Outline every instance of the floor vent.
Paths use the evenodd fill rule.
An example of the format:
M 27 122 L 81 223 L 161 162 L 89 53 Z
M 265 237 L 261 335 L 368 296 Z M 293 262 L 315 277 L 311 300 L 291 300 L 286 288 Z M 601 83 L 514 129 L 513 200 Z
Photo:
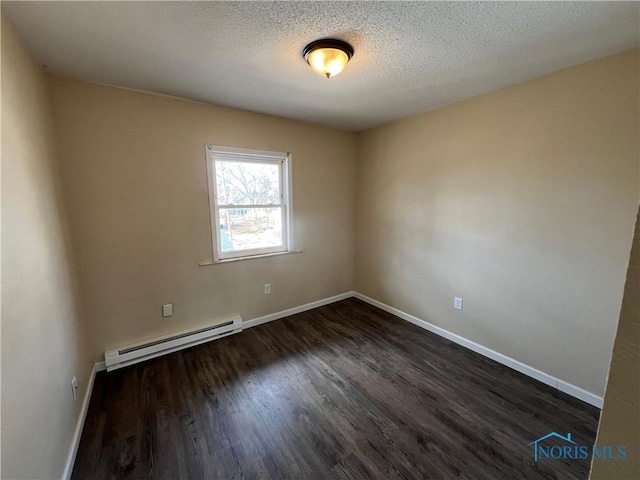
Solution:
M 150 340 L 146 342 L 110 350 L 105 352 L 105 362 L 107 371 L 110 371 L 160 356 L 240 332 L 242 331 L 242 319 L 239 315 L 213 325 L 193 330 L 182 332 Z

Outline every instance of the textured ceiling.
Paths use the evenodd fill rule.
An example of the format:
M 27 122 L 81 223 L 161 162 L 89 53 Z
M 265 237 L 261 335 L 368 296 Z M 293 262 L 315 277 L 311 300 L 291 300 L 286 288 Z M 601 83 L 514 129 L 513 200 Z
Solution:
M 629 2 L 304 2 L 2 2 L 2 8 L 11 20 L 28 49 L 52 72 L 91 81 L 144 90 L 355 130 L 370 127 L 637 46 L 639 38 L 640 4 Z M 352 43 L 356 53 L 343 73 L 329 80 L 312 72 L 300 55 L 305 43 L 324 37 L 336 37 Z

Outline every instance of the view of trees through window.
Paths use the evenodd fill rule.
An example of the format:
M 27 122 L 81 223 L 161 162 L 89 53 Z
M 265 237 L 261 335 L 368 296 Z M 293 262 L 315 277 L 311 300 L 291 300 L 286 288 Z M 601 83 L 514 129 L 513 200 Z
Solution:
M 280 164 L 216 160 L 216 179 L 217 201 L 219 211 L 221 250 L 227 252 L 275 247 L 283 245 L 282 224 L 282 209 Z

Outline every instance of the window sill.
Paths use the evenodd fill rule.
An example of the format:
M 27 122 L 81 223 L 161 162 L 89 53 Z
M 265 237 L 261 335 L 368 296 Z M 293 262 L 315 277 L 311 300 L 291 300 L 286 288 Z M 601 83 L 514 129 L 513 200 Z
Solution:
M 216 261 L 201 262 L 197 265 L 200 267 L 229 263 L 248 260 L 262 258 L 277 256 L 296 254 L 303 252 L 303 250 L 293 250 L 295 251 L 290 251 L 270 253 L 254 255 L 234 258 L 224 259 Z

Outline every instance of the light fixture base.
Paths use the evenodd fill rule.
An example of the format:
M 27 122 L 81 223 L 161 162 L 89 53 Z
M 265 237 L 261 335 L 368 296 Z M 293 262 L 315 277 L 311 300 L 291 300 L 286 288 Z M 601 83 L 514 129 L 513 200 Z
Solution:
M 308 61 L 309 54 L 313 51 L 318 49 L 329 48 L 341 50 L 345 52 L 350 60 L 353 57 L 354 51 L 353 47 L 348 43 L 344 41 L 336 39 L 331 39 L 327 38 L 314 41 L 305 46 L 303 50 L 302 54 L 305 60 Z

